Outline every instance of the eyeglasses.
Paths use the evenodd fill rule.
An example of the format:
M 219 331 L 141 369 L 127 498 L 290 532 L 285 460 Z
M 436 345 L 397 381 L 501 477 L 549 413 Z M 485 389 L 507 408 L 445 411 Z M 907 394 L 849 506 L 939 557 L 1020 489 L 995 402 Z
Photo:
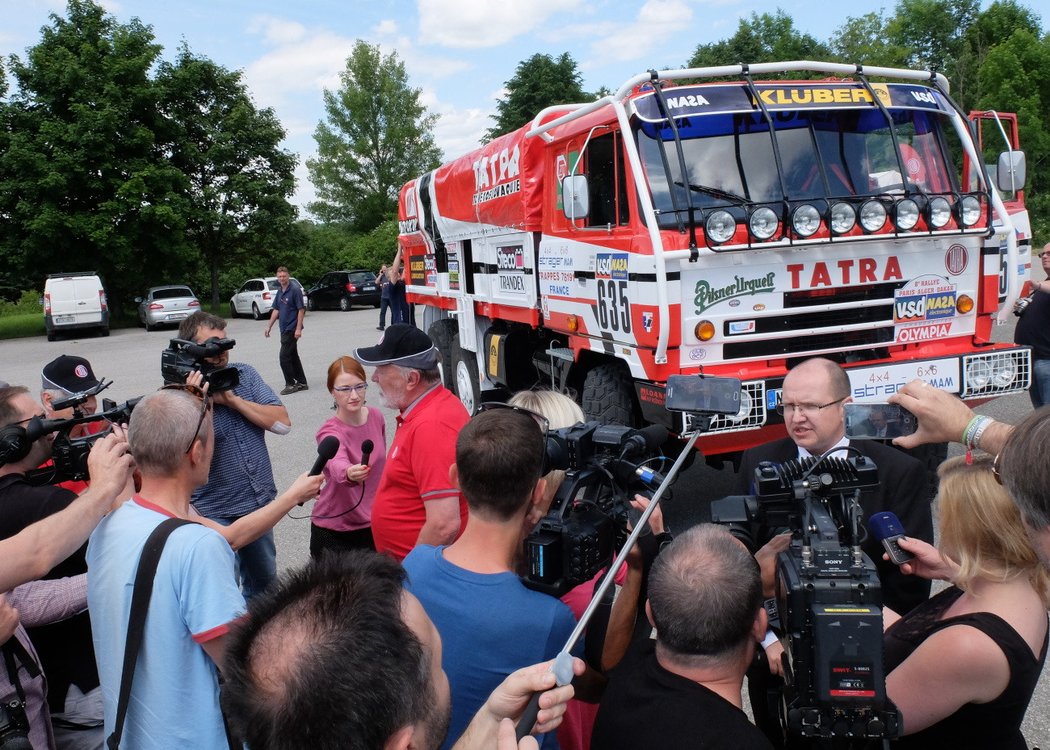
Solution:
M 1039 258 L 1050 256 L 1050 251 L 1046 251 L 1039 253 Z
M 349 386 L 336 386 L 331 389 L 336 392 L 349 394 L 350 393 L 355 393 L 360 396 L 363 396 L 366 392 L 368 387 L 368 383 L 360 383 L 360 384 Z
M 837 404 L 845 400 L 848 396 L 843 397 L 822 405 L 800 403 L 783 403 L 777 404 L 776 409 L 777 413 L 781 415 L 790 412 L 806 417 L 810 416 L 816 412 Z
M 200 433 L 203 422 L 207 413 L 211 407 L 211 402 L 206 391 L 194 385 L 186 384 L 173 383 L 164 385 L 160 390 L 178 390 L 186 392 L 201 400 L 202 404 L 201 412 L 195 430 L 186 450 L 184 454 L 189 454 Z

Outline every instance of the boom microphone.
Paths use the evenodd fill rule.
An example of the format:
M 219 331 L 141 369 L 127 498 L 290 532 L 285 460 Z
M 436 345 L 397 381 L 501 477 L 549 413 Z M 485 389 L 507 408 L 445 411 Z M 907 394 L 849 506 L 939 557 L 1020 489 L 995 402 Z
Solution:
M 883 545 L 891 561 L 896 565 L 900 565 L 913 559 L 914 555 L 901 548 L 898 540 L 905 535 L 900 519 L 891 511 L 882 511 L 869 517 L 867 524 L 870 531 Z
M 334 457 L 340 446 L 338 438 L 332 435 L 328 435 L 318 444 L 317 451 L 318 455 L 312 467 L 309 472 L 309 476 L 315 476 L 321 473 L 329 460 Z
M 370 456 L 374 448 L 373 440 L 367 439 L 362 442 L 361 449 L 362 453 L 361 464 L 365 466 L 369 465 Z

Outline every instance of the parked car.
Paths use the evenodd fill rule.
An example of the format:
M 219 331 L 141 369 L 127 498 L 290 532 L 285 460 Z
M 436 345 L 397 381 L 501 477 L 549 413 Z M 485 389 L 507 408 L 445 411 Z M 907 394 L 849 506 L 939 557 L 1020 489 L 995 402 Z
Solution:
M 308 310 L 335 309 L 346 311 L 355 305 L 379 307 L 381 290 L 375 282 L 376 273 L 363 269 L 333 271 L 324 274 L 321 278 L 309 291 Z
M 230 300 L 230 315 L 234 318 L 244 315 L 250 315 L 256 320 L 269 317 L 275 294 L 280 285 L 276 277 L 248 279 L 233 295 Z M 303 286 L 295 277 L 291 277 L 290 282 L 297 285 L 303 293 L 304 302 L 309 308 L 308 295 Z
M 200 309 L 200 302 L 190 288 L 184 285 L 165 285 L 149 288 L 144 297 L 136 297 L 135 300 L 138 304 L 138 316 L 140 322 L 148 332 L 163 325 L 177 325 L 192 313 Z
M 96 329 L 103 336 L 109 336 L 109 314 L 107 296 L 101 280 L 96 271 L 52 274 L 46 278 L 44 292 L 44 303 L 45 325 L 48 341 L 54 341 L 59 332 L 69 330 Z

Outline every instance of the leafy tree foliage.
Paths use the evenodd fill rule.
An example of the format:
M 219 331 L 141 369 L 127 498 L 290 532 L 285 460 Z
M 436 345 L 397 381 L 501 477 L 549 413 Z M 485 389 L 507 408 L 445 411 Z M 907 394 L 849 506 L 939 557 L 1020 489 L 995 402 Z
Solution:
M 831 46 L 834 55 L 842 62 L 888 67 L 906 67 L 908 60 L 908 50 L 890 41 L 887 30 L 888 22 L 881 11 L 869 13 L 859 17 L 849 17 L 845 24 L 837 29 Z
M 295 156 L 279 147 L 286 133 L 271 109 L 257 109 L 243 84 L 241 72 L 228 70 L 182 46 L 175 63 L 161 63 L 159 69 L 160 107 L 166 123 L 166 147 L 170 160 L 184 178 L 181 193 L 187 238 L 198 250 L 210 273 L 209 284 L 214 305 L 220 297 L 219 268 L 251 254 L 275 253 L 284 247 L 298 247 L 300 238 L 294 224 L 297 210 L 287 201 L 294 189 Z
M 778 9 L 775 14 L 763 13 L 753 13 L 746 19 L 741 19 L 735 34 L 728 39 L 713 43 L 699 45 L 687 63 L 686 67 L 705 67 L 731 64 L 799 60 L 825 60 L 831 57 L 830 48 L 810 35 L 797 30 L 792 19 L 782 10 Z M 789 76 L 797 78 L 799 74 L 794 73 Z
M 324 222 L 344 222 L 361 231 L 369 230 L 395 214 L 398 189 L 408 180 L 438 166 L 441 154 L 434 141 L 433 130 L 437 117 L 428 112 L 420 100 L 420 89 L 411 87 L 403 64 L 395 52 L 384 57 L 378 47 L 359 40 L 355 45 L 340 76 L 341 86 L 336 92 L 324 91 L 326 120 L 318 124 L 314 136 L 318 146 L 318 157 L 306 162 L 319 199 L 309 209 Z
M 545 54 L 536 54 L 518 64 L 513 77 L 505 83 L 507 94 L 497 102 L 497 112 L 492 117 L 496 124 L 486 132 L 485 140 L 491 140 L 503 134 L 517 129 L 533 119 L 537 113 L 548 106 L 585 101 L 591 98 L 583 91 L 581 74 L 573 57 L 567 52 L 555 58 Z
M 892 42 L 909 51 L 908 66 L 923 69 L 935 69 L 951 78 L 954 72 L 954 63 L 961 53 L 965 31 L 973 24 L 979 12 L 979 0 L 899 0 L 894 17 L 888 25 L 887 32 Z
M 96 269 L 106 277 L 111 294 L 117 301 L 139 285 L 144 257 L 156 268 L 187 250 L 178 189 L 182 175 L 166 160 L 155 135 L 161 127 L 155 90 L 148 75 L 160 52 L 150 29 L 136 20 L 121 25 L 88 0 L 70 0 L 67 19 L 53 14 L 40 43 L 29 51 L 26 61 L 11 57 L 11 70 L 18 87 L 4 114 L 6 144 L 0 154 L 0 255 L 6 263 L 36 277 L 50 271 Z

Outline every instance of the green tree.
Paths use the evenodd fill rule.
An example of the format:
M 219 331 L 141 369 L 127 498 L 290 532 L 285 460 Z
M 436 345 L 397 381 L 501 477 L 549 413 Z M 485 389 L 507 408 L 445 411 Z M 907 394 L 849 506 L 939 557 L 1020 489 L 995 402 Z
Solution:
M 849 17 L 845 23 L 835 31 L 831 45 L 832 51 L 836 58 L 843 62 L 886 67 L 905 67 L 908 62 L 908 50 L 889 41 L 887 30 L 888 21 L 881 12 L 869 13 L 859 17 Z
M 954 95 L 965 110 L 973 109 L 984 96 L 980 82 L 980 71 L 989 52 L 995 47 L 1006 41 L 1015 31 L 1025 30 L 1038 39 L 1041 35 L 1041 20 L 1036 13 L 1012 0 L 997 0 L 979 14 L 974 22 L 965 30 L 953 77 Z
M 895 14 L 887 27 L 887 34 L 892 43 L 909 50 L 908 63 L 911 68 L 934 69 L 947 75 L 954 82 L 955 63 L 961 52 L 965 33 L 977 17 L 979 10 L 979 0 L 899 0 L 895 9 Z
M 220 269 L 225 265 L 234 265 L 246 257 L 264 255 L 281 258 L 280 251 L 301 245 L 301 235 L 295 225 L 296 210 L 288 200 L 295 188 L 294 171 L 297 157 L 279 147 L 286 133 L 271 108 L 257 109 L 246 89 L 240 71 L 230 71 L 208 59 L 195 55 L 183 44 L 174 63 L 160 63 L 157 80 L 160 91 L 160 108 L 165 119 L 166 151 L 184 179 L 181 192 L 187 236 L 207 266 L 213 306 L 220 302 Z
M 160 52 L 150 28 L 136 20 L 121 25 L 90 0 L 70 0 L 66 19 L 53 13 L 40 41 L 23 60 L 12 55 L 9 68 L 17 85 L 4 114 L 7 141 L 0 153 L 0 255 L 6 264 L 36 278 L 48 272 L 93 269 L 104 275 L 115 307 L 141 284 L 143 259 L 149 257 L 151 268 L 163 268 L 187 251 L 178 190 L 182 176 L 166 158 L 154 135 L 160 126 L 156 94 L 148 75 Z
M 791 17 L 779 8 L 775 14 L 763 13 L 753 13 L 746 19 L 741 19 L 734 35 L 728 39 L 713 43 L 698 45 L 686 67 L 705 67 L 741 63 L 751 63 L 798 60 L 825 60 L 831 58 L 831 51 L 827 45 L 811 36 L 797 30 Z M 774 76 L 763 75 L 763 78 L 778 77 L 798 78 L 798 72 Z
M 314 135 L 318 148 L 317 158 L 306 162 L 318 199 L 308 207 L 322 221 L 346 222 L 359 231 L 367 231 L 395 215 L 398 190 L 408 180 L 439 165 L 441 154 L 434 141 L 433 130 L 437 117 L 429 113 L 420 100 L 421 90 L 410 86 L 405 68 L 395 52 L 384 56 L 377 47 L 358 39 L 340 75 L 341 87 L 336 91 L 324 91 L 326 120 L 318 124 Z
M 519 63 L 513 77 L 505 82 L 506 96 L 497 101 L 497 112 L 492 117 L 496 124 L 486 132 L 485 139 L 490 140 L 521 127 L 532 120 L 538 112 L 551 105 L 582 102 L 590 98 L 582 89 L 582 77 L 576 62 L 570 54 L 566 52 L 556 58 L 543 54 L 537 54 Z

